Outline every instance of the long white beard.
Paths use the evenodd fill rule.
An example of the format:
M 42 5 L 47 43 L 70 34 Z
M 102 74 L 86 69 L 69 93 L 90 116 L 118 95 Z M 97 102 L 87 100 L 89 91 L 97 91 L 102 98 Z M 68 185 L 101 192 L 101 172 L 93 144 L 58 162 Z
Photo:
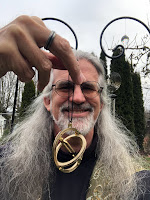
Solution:
M 94 120 L 94 110 L 93 107 L 91 112 L 89 112 L 88 116 L 85 117 L 75 118 L 72 119 L 72 127 L 77 129 L 81 134 L 85 136 L 85 134 L 86 136 L 93 127 L 94 129 L 94 126 L 96 122 L 96 120 Z M 67 105 L 62 105 L 62 107 L 60 109 L 58 117 L 58 120 L 56 120 L 54 116 L 53 117 L 53 113 L 52 116 L 54 121 L 60 129 L 60 130 L 64 130 L 64 129 L 68 128 L 69 119 L 68 118 L 62 111 L 62 109 Z M 70 131 L 66 133 L 69 135 L 72 134 L 72 131 Z

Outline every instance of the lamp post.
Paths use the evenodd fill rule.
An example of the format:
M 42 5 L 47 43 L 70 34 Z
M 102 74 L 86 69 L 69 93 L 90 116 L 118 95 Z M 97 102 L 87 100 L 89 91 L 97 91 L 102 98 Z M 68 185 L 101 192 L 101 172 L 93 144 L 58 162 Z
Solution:
M 127 19 L 135 21 L 141 24 L 148 32 L 150 35 L 150 30 L 143 22 L 138 19 L 132 17 L 126 16 L 125 17 L 121 17 L 114 19 L 107 24 L 102 31 L 100 35 L 100 46 L 105 56 L 111 59 L 116 59 L 120 57 L 124 54 L 125 50 L 128 49 L 132 50 L 136 49 L 140 50 L 139 49 L 146 51 L 143 55 L 141 53 L 137 59 L 139 60 L 141 58 L 140 56 L 144 55 L 146 53 L 148 53 L 147 58 L 147 63 L 150 56 L 150 48 L 146 46 L 145 46 L 141 48 L 137 46 L 138 47 L 133 48 L 129 48 L 128 44 L 129 42 L 129 38 L 126 34 L 121 37 L 121 40 L 122 44 L 120 44 L 116 45 L 113 49 L 109 49 L 107 50 L 112 50 L 113 52 L 119 49 L 121 51 L 117 51 L 120 52 L 116 55 L 113 55 L 111 56 L 107 54 L 103 46 L 103 37 L 104 33 L 109 26 L 116 21 L 124 19 L 126 20 Z M 113 84 L 110 80 L 108 83 L 108 89 L 110 90 L 112 98 L 113 109 L 113 113 L 114 115 L 115 102 L 115 98 L 116 98 L 113 93 L 114 93 L 114 90 L 112 89 L 114 85 Z M 133 65 L 132 61 L 134 57 L 134 56 L 133 52 L 130 56 L 131 56 L 131 65 Z M 112 87 L 111 85 L 112 83 Z M 109 34 L 110 36 L 110 33 Z
M 107 87 L 110 94 L 111 100 L 111 105 L 112 113 L 115 117 L 115 103 L 117 95 L 113 93 L 118 90 L 121 84 L 121 78 L 120 74 L 116 72 L 112 72 L 107 80 Z

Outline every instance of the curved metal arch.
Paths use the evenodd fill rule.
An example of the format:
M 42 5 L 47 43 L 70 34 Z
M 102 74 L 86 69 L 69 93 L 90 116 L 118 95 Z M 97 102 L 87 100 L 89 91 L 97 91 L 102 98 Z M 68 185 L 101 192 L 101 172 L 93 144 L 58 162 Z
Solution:
M 74 31 L 69 24 L 68 24 L 64 21 L 60 19 L 51 17 L 45 17 L 47 18 L 42 18 L 43 21 L 50 20 L 52 20 L 60 22 L 67 26 L 71 31 L 73 34 L 75 38 L 75 42 L 76 44 L 75 48 L 77 51 L 78 47 L 78 40 L 76 35 Z
M 123 45 L 118 45 L 112 50 L 114 51 L 118 49 L 119 48 L 123 49 L 122 50 L 122 51 L 119 55 L 115 56 L 109 56 L 104 50 L 102 43 L 102 38 L 105 31 L 109 25 L 118 20 L 125 19 L 130 19 L 136 21 L 140 23 L 146 28 L 150 35 L 150 30 L 147 25 L 140 20 L 136 18 L 127 16 L 122 16 L 124 17 L 119 17 L 114 19 L 107 24 L 102 31 L 100 37 L 100 46 L 102 50 L 106 57 L 111 58 L 109 59 L 113 59 L 121 57 L 124 53 L 125 49 Z

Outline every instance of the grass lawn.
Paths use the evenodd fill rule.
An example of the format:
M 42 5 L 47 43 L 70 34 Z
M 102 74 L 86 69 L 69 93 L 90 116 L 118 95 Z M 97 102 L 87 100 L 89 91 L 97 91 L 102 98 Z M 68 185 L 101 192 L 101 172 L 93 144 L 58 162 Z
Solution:
M 145 158 L 150 164 L 150 157 L 145 157 Z
M 150 157 L 144 157 L 149 164 L 149 170 L 150 168 Z

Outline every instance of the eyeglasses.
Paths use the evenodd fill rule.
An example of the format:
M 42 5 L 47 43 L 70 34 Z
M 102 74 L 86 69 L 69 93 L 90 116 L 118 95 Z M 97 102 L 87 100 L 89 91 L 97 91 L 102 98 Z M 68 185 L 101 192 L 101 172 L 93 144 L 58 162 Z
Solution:
M 55 88 L 55 90 L 58 95 L 65 98 L 72 96 L 75 88 L 75 83 L 72 82 L 67 80 L 60 80 L 55 83 L 57 84 L 53 84 L 51 90 L 52 90 L 54 86 Z M 91 99 L 91 98 L 95 98 L 98 94 L 102 92 L 103 88 L 104 87 L 100 87 L 99 83 L 94 81 L 86 81 L 88 82 L 83 82 L 80 86 L 81 90 L 85 97 Z

